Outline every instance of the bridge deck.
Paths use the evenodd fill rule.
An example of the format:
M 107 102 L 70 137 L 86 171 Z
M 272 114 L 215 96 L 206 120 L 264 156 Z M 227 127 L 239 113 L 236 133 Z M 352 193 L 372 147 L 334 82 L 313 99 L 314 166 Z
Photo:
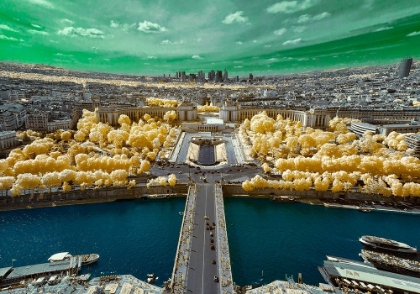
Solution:
M 197 184 L 194 188 L 190 188 L 187 199 L 175 263 L 172 278 L 172 293 L 233 293 L 232 277 L 231 273 L 229 252 L 225 221 L 222 190 L 220 185 L 208 184 Z M 216 276 L 218 281 L 213 280 Z

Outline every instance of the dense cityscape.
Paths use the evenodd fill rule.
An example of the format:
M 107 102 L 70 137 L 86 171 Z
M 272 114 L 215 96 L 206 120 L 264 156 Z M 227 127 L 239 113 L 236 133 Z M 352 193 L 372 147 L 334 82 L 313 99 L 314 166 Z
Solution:
M 77 273 L 90 257 L 61 254 L 52 256 L 57 266 L 42 264 L 31 267 L 7 267 L 0 269 L 0 285 L 8 293 L 37 293 L 41 290 L 52 293 L 185 293 L 208 289 L 209 293 L 288 293 L 293 290 L 302 293 L 373 293 L 417 293 L 420 286 L 417 257 L 398 255 L 398 249 L 409 245 L 393 243 L 396 248 L 389 252 L 393 240 L 364 236 L 360 241 L 370 248 L 384 248 L 384 252 L 362 251 L 366 263 L 328 256 L 320 272 L 326 283 L 310 286 L 291 279 L 275 281 L 266 285 L 237 286 L 233 283 L 223 197 L 268 198 L 276 202 L 302 202 L 333 208 L 355 209 L 364 212 L 379 211 L 420 215 L 420 158 L 420 110 L 417 63 L 405 58 L 398 64 L 308 72 L 300 74 L 265 76 L 229 77 L 227 69 L 191 74 L 180 71 L 174 74 L 151 77 L 70 71 L 47 66 L 1 63 L 0 80 L 1 93 L 0 116 L 0 210 L 10 210 L 127 200 L 186 197 L 186 201 L 172 276 L 161 287 L 153 286 L 156 277 L 151 273 L 146 282 L 129 275 L 110 275 L 92 278 Z M 404 265 L 404 271 L 391 263 Z

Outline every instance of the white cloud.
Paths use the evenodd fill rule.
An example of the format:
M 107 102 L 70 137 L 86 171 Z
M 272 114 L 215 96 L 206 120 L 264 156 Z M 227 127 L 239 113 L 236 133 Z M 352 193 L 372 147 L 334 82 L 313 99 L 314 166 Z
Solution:
M 284 28 L 280 28 L 282 29 L 279 29 L 275 31 L 274 32 L 275 35 L 280 36 L 284 34 L 287 30 Z
M 46 0 L 30 0 L 28 1 L 32 3 L 33 4 L 35 4 L 43 6 L 49 8 L 54 8 L 53 4 Z
M 279 60 L 276 58 L 271 58 L 267 60 L 270 62 L 276 62 Z
M 120 25 L 118 22 L 111 20 L 110 25 L 110 27 L 114 28 L 118 28 Z
M 289 40 L 284 42 L 283 45 L 293 45 L 297 44 L 301 42 L 301 38 L 297 38 L 299 39 Z
M 110 22 L 110 27 L 113 28 L 119 28 L 121 27 L 123 31 L 127 31 L 135 27 L 136 25 L 136 23 L 128 24 L 127 23 L 121 24 L 119 22 L 112 20 Z
M 306 30 L 308 28 L 305 26 L 294 26 L 293 29 L 294 32 L 299 33 L 300 33 Z
M 221 22 L 227 24 L 231 24 L 235 22 L 238 23 L 244 23 L 248 21 L 248 17 L 242 16 L 243 12 L 244 11 L 237 11 L 237 12 L 227 15 L 223 21 Z
M 257 43 L 257 40 L 253 40 L 253 43 Z
M 327 12 L 323 12 L 323 13 L 316 15 L 312 17 L 310 16 L 312 15 L 306 14 L 302 15 L 299 17 L 297 22 L 300 23 L 304 23 L 312 21 L 316 21 L 321 20 L 330 16 L 331 16 L 331 13 Z
M 239 65 L 238 66 L 234 66 L 234 68 L 243 68 L 243 66 Z
M 18 41 L 18 39 L 12 37 L 8 37 L 4 35 L 0 35 L 0 39 L 11 41 Z
M 193 55 L 192 58 L 197 60 L 202 59 L 204 59 L 199 55 Z
M 146 33 L 158 33 L 165 32 L 166 30 L 166 28 L 159 25 L 160 24 L 150 22 L 148 21 L 144 21 L 139 23 L 138 30 L 139 30 Z
M 236 44 L 238 45 L 242 45 L 244 43 L 240 41 L 237 41 Z
M 382 27 L 377 29 L 373 32 L 385 31 L 383 30 L 390 30 L 394 28 L 392 27 Z
M 264 45 L 265 48 L 269 48 L 273 46 L 271 45 Z
M 55 55 L 61 57 L 73 57 L 73 55 L 65 54 L 61 53 L 57 53 L 53 55 Z
M 307 9 L 315 5 L 317 1 L 318 0 L 304 0 L 299 2 L 295 0 L 296 1 L 284 1 L 276 3 L 271 6 L 267 8 L 267 12 L 270 13 L 288 13 L 288 14 Z
M 0 28 L 1 30 L 5 30 L 15 32 L 19 32 L 19 31 L 8 26 L 9 25 L 0 24 Z
M 312 18 L 315 20 L 321 20 L 330 16 L 331 16 L 331 13 L 327 12 L 323 12 L 323 13 L 316 15 Z
M 123 24 L 122 27 L 123 31 L 128 31 L 130 29 L 134 28 L 136 25 L 136 23 L 131 23 L 133 24 Z
M 413 32 L 407 35 L 408 36 L 413 36 L 420 35 L 420 31 L 416 31 L 414 32 Z
M 308 14 L 303 14 L 305 15 L 301 15 L 298 20 L 298 23 L 302 23 L 309 22 L 311 20 L 311 16 Z
M 373 7 L 374 3 L 375 0 L 365 0 L 365 2 L 363 6 L 362 7 L 362 8 L 367 9 L 371 9 Z
M 63 29 L 58 31 L 58 35 L 61 35 L 73 37 L 79 36 L 83 37 L 96 38 L 104 38 L 104 34 L 102 31 L 95 28 L 90 28 L 86 29 L 82 28 L 67 27 Z
M 27 31 L 32 34 L 47 35 L 49 35 L 49 33 L 44 31 L 41 31 L 30 29 Z
M 157 59 L 157 57 L 155 56 L 147 56 L 147 59 Z
M 176 41 L 174 42 L 167 39 L 166 39 L 162 41 L 161 40 L 161 44 L 166 44 L 164 45 L 168 44 L 177 45 L 181 45 L 185 43 L 184 40 Z
M 32 26 L 36 28 L 41 29 L 42 27 L 42 26 L 35 24 L 33 24 L 31 23 Z
M 66 18 L 65 19 L 61 19 L 60 21 L 65 24 L 70 24 L 70 25 L 74 24 L 74 21 L 70 20 Z

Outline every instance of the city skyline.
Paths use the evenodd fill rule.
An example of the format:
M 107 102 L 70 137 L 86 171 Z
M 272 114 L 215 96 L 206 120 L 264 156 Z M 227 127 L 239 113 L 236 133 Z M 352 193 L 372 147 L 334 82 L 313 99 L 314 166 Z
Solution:
M 389 1 L 359 0 L 345 3 L 331 0 L 269 1 L 265 3 L 225 1 L 197 1 L 194 5 L 161 1 L 157 3 L 150 1 L 127 1 L 122 5 L 116 2 L 80 1 L 69 1 L 28 0 L 24 1 L 6 1 L 0 4 L 2 19 L 0 23 L 1 60 L 25 63 L 39 63 L 80 70 L 153 75 L 172 74 L 180 70 L 193 73 L 226 68 L 233 75 L 288 73 L 319 69 L 378 64 L 397 62 L 407 56 L 418 57 L 416 50 L 420 42 L 419 20 L 420 6 L 414 1 Z

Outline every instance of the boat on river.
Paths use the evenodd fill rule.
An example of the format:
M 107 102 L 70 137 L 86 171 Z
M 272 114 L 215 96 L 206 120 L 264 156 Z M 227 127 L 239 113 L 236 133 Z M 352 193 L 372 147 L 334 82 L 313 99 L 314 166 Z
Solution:
M 374 248 L 390 251 L 396 252 L 413 254 L 417 254 L 417 248 L 415 248 L 404 243 L 389 239 L 373 236 L 367 235 L 362 236 L 358 239 L 361 243 L 369 247 Z
M 92 254 L 87 254 L 81 255 L 82 259 L 82 265 L 87 265 L 91 264 L 95 262 L 99 259 L 100 255 L 96 253 L 90 253 Z
M 82 265 L 87 265 L 95 262 L 99 259 L 100 255 L 96 253 L 90 253 L 92 254 L 88 254 L 76 255 L 76 257 L 81 257 L 81 261 Z M 47 259 L 51 262 L 62 262 L 60 261 L 70 260 L 73 256 L 68 252 L 61 252 L 53 255 L 49 258 Z
M 387 271 L 416 277 L 420 277 L 420 263 L 417 261 L 398 257 L 391 254 L 380 253 L 363 249 L 360 255 L 364 261 L 366 261 L 374 265 L 377 269 L 381 269 Z

